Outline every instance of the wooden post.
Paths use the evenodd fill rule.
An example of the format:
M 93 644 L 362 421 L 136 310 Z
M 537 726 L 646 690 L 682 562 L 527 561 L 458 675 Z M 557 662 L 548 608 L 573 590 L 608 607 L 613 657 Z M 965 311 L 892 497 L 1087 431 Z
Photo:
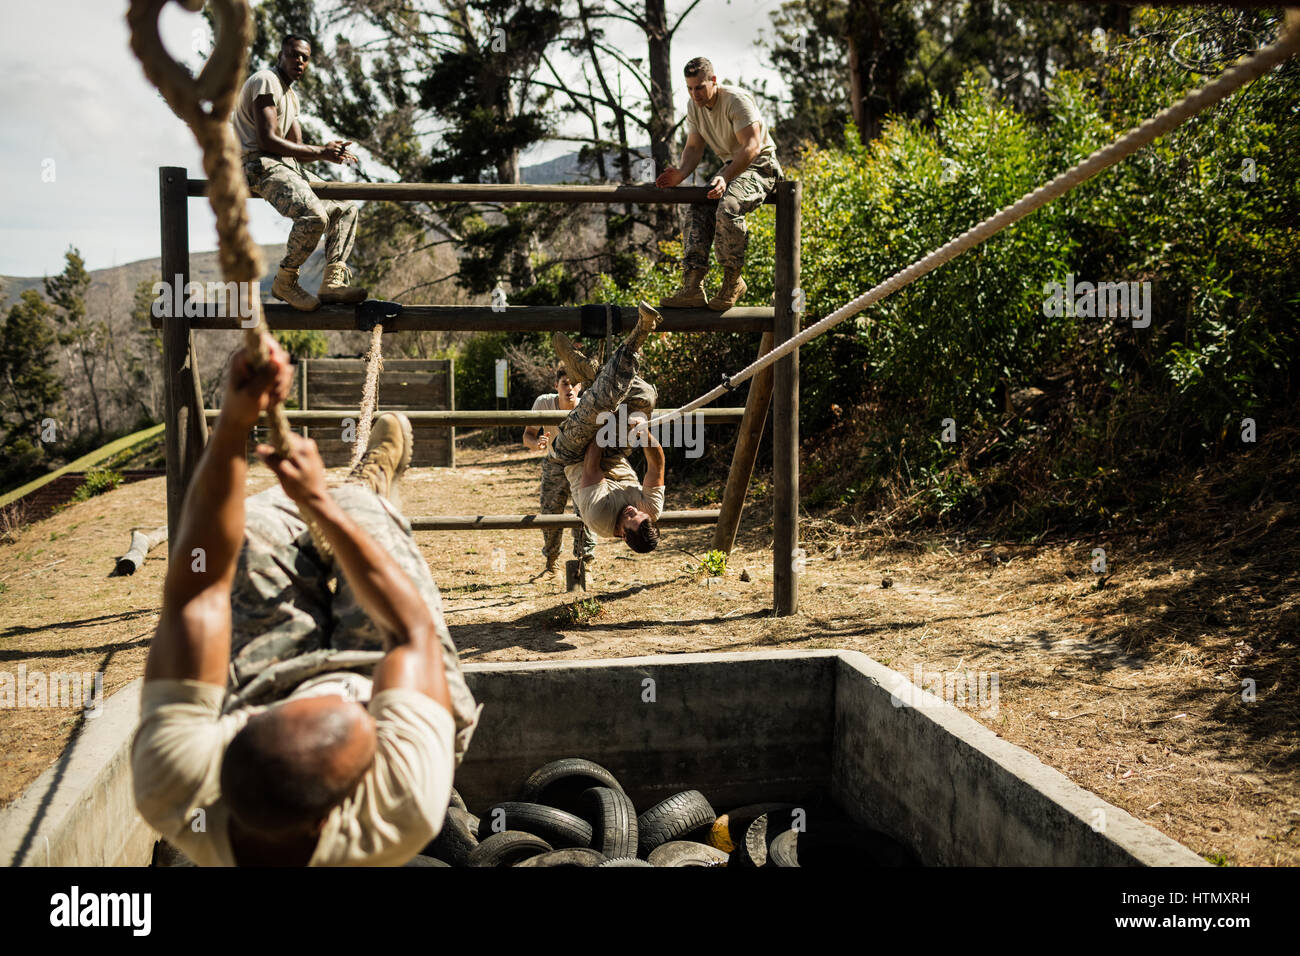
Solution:
M 207 432 L 190 322 L 182 315 L 170 315 L 164 321 L 162 338 L 163 356 L 167 510 L 169 552 L 179 538 L 178 524 L 186 488 L 207 439 Z M 160 167 L 160 197 L 161 277 L 169 290 L 179 283 L 180 289 L 169 296 L 169 302 L 184 301 L 184 287 L 189 281 L 187 170 L 179 167 Z
M 798 350 L 774 364 L 774 487 L 773 514 L 774 536 L 774 613 L 779 616 L 795 614 L 798 609 L 798 575 L 802 565 L 802 554 L 798 549 L 799 401 Z M 800 280 L 801 183 L 783 180 L 776 186 L 775 311 L 774 338 L 777 343 L 785 342 L 798 333 L 802 308 Z
M 766 421 L 772 393 L 773 373 L 770 365 L 752 378 L 720 509 L 721 513 L 714 534 L 712 548 L 730 554 L 733 548 L 749 485 Z M 773 347 L 773 333 L 765 332 L 762 336 L 758 353 L 759 359 Z

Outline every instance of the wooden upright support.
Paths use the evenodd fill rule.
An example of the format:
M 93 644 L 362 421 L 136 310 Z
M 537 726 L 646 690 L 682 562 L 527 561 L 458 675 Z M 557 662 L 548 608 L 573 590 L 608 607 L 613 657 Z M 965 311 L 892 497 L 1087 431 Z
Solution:
M 803 563 L 798 546 L 799 392 L 798 354 L 796 350 L 774 364 L 774 447 L 773 451 L 774 481 L 773 521 L 774 529 L 774 613 L 779 616 L 795 614 L 798 609 L 798 575 Z M 792 338 L 798 333 L 803 304 L 800 280 L 801 184 L 795 180 L 777 183 L 775 270 L 775 313 L 774 336 L 777 345 Z
M 167 317 L 164 321 L 162 339 L 164 380 L 167 515 L 169 551 L 180 536 L 178 524 L 186 488 L 207 440 L 207 431 L 190 321 L 182 314 Z M 160 172 L 161 252 L 162 281 L 169 287 L 178 282 L 181 288 L 180 298 L 184 299 L 184 287 L 189 281 L 188 213 L 187 170 L 180 167 L 161 167 Z M 168 302 L 174 302 L 176 297 L 168 296 Z
M 773 373 L 770 365 L 751 379 L 746 403 L 721 504 L 720 515 L 714 534 L 712 548 L 731 554 L 767 417 L 772 393 Z M 773 333 L 765 332 L 762 336 L 758 352 L 759 359 L 773 347 Z

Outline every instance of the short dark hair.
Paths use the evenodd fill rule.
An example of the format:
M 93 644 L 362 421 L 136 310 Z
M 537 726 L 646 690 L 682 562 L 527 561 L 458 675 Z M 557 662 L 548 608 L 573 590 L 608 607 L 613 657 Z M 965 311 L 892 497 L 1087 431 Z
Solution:
M 281 45 L 281 49 L 283 49 L 292 43 L 297 42 L 301 42 L 305 43 L 312 48 L 311 40 L 304 36 L 295 34 L 288 34 L 284 36 Z
M 568 370 L 562 361 L 556 365 L 555 374 L 555 380 L 558 381 L 562 377 L 568 377 Z
M 684 68 L 684 76 L 691 77 L 702 76 L 705 78 L 715 75 L 715 70 L 713 65 L 709 59 L 701 56 L 693 58 L 687 62 Z
M 253 716 L 231 741 L 225 752 L 220 773 L 220 788 L 233 816 L 249 828 L 266 834 L 301 832 L 326 818 L 331 810 L 353 792 L 359 779 L 341 780 L 328 769 L 329 751 L 347 740 L 352 731 L 352 722 L 347 713 L 335 710 L 319 715 L 312 725 L 311 741 L 304 741 L 301 735 L 287 735 L 275 707 Z
M 660 538 L 660 534 L 652 519 L 647 517 L 637 529 L 627 528 L 624 533 L 625 540 L 633 551 L 644 554 L 656 550 Z

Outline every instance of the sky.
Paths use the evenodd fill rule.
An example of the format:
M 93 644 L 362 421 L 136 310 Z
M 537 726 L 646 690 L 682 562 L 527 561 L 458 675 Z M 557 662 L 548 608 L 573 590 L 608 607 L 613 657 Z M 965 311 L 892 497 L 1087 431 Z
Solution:
M 200 153 L 191 132 L 170 110 L 146 78 L 129 48 L 125 0 L 4 0 L 6 28 L 0 35 L 0 62 L 7 64 L 4 99 L 0 104 L 0 275 L 37 276 L 61 272 L 69 245 L 77 247 L 91 270 L 158 256 L 158 166 L 182 166 L 201 177 Z M 723 79 L 766 80 L 772 94 L 786 90 L 781 76 L 763 64 L 763 52 L 755 46 L 761 31 L 771 35 L 769 14 L 781 0 L 702 0 L 675 36 L 673 48 L 674 99 L 684 112 L 687 97 L 680 69 L 694 55 L 710 56 Z M 187 55 L 195 39 L 211 37 L 202 19 L 174 3 L 163 10 L 162 37 L 168 49 Z M 284 242 L 290 226 L 265 204 L 254 200 L 250 207 L 252 238 L 261 243 Z M 204 199 L 190 200 L 191 251 L 206 251 L 217 246 L 213 217 Z M 614 46 L 644 56 L 644 40 L 632 25 L 609 20 L 608 32 Z M 575 149 L 574 144 L 549 144 L 522 157 L 524 166 Z M 669 0 L 670 23 L 688 4 L 687 0 Z M 563 75 L 570 60 L 561 53 L 555 63 Z M 311 118 L 313 105 L 304 99 L 303 113 Z

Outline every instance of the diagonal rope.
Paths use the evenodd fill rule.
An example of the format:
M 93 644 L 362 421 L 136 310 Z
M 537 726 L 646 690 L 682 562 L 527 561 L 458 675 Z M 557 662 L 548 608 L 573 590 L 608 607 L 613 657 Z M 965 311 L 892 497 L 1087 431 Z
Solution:
M 371 331 L 371 338 L 366 358 L 366 378 L 364 384 L 354 447 L 349 467 L 354 470 L 359 464 L 368 446 L 372 423 L 377 403 L 378 376 L 383 367 L 382 348 L 383 325 L 377 323 Z
M 709 403 L 814 338 L 985 241 L 1021 219 L 1132 154 L 1259 77 L 1300 50 L 1300 8 L 1287 9 L 1284 27 L 1276 42 L 1243 59 L 1213 81 L 1201 87 L 1110 144 L 1098 150 L 1062 174 L 887 279 L 783 343 L 702 396 L 670 414 L 656 417 L 649 426 L 676 419 Z

